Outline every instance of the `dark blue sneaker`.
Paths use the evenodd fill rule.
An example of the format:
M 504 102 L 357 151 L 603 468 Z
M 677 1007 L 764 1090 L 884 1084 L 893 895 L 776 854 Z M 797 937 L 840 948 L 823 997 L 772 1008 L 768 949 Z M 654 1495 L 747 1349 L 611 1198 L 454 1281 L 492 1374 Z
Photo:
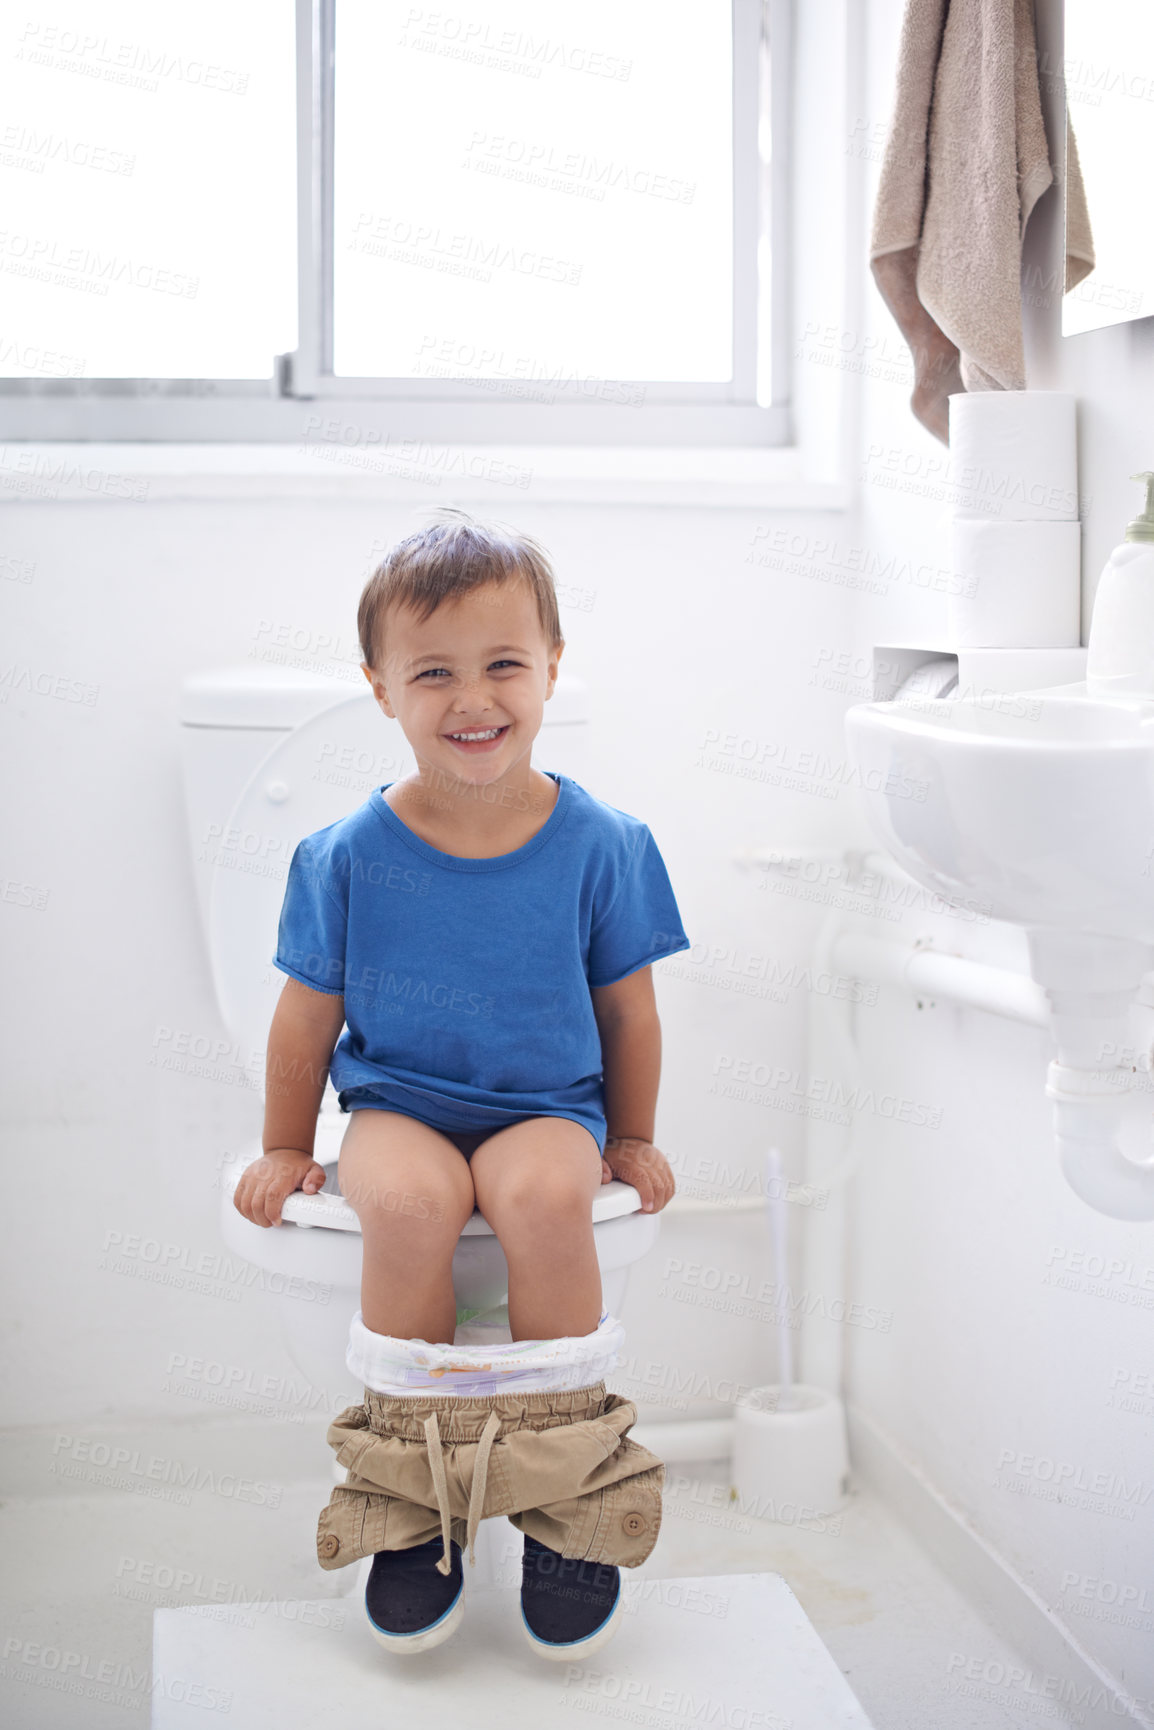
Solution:
M 365 1589 L 365 1605 L 373 1637 L 393 1652 L 412 1653 L 427 1651 L 452 1637 L 464 1615 L 462 1552 L 457 1542 L 450 1540 L 452 1566 L 448 1575 L 442 1575 L 435 1566 L 444 1551 L 439 1538 L 407 1549 L 375 1553 Z
M 563 1557 L 526 1534 L 524 1540 L 523 1573 L 521 1596 L 523 1626 L 531 1647 L 546 1659 L 566 1660 L 595 1653 L 611 1639 L 623 1610 L 619 1567 Z

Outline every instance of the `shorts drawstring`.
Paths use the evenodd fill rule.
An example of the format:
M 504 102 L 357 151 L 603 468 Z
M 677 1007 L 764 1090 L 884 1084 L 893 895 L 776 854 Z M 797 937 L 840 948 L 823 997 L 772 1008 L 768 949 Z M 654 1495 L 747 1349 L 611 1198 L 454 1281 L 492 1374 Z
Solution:
M 500 1426 L 500 1416 L 496 1410 L 491 1410 L 481 1434 L 475 1459 L 468 1506 L 466 1539 L 470 1565 L 475 1566 L 474 1539 L 482 1517 L 491 1449 Z M 448 1575 L 451 1569 L 449 1497 L 437 1413 L 435 1409 L 424 1419 L 424 1428 L 429 1454 L 430 1467 L 440 1516 L 443 1553 L 436 1566 L 441 1575 Z
M 636 1407 L 597 1382 L 583 1389 L 485 1396 L 474 1399 L 380 1395 L 366 1386 L 364 1400 L 343 1410 L 328 1428 L 327 1439 L 349 1476 L 334 1488 L 317 1524 L 317 1558 L 322 1569 L 342 1568 L 368 1555 L 429 1543 L 440 1576 L 449 1578 L 456 1537 L 475 1569 L 475 1535 L 485 1516 L 505 1516 L 515 1528 L 566 1557 L 636 1568 L 649 1557 L 661 1527 L 664 1463 L 627 1434 L 636 1420 Z

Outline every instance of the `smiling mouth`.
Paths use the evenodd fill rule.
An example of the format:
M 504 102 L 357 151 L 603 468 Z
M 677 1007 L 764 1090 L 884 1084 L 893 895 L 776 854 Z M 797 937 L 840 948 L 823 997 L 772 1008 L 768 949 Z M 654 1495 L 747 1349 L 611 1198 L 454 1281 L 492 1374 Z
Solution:
M 508 729 L 507 725 L 483 730 L 472 730 L 450 733 L 445 736 L 453 742 L 460 744 L 478 744 L 494 742 L 504 734 Z

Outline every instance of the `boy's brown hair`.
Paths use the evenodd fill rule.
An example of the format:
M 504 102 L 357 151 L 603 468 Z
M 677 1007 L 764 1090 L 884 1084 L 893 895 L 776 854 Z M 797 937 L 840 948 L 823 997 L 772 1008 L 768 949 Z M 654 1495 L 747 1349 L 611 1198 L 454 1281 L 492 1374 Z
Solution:
M 423 623 L 441 605 L 491 583 L 524 582 L 532 593 L 547 644 L 552 649 L 563 645 L 552 566 L 546 551 L 529 536 L 494 522 L 482 522 L 460 509 L 445 507 L 435 512 L 430 523 L 394 546 L 367 582 L 359 601 L 357 622 L 363 662 L 375 671 L 383 648 L 385 615 L 391 606 L 408 606 Z

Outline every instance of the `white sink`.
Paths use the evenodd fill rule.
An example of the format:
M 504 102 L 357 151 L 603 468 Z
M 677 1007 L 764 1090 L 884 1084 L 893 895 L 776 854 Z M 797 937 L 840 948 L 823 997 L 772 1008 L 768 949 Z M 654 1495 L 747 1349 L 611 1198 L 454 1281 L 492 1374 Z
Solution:
M 1124 1057 L 1134 996 L 1154 964 L 1154 699 L 1091 696 L 1083 684 L 995 697 L 987 703 L 961 697 L 866 703 L 848 709 L 846 735 L 871 824 L 881 842 L 913 878 L 951 904 L 1025 927 L 1033 978 L 1046 989 L 1057 1056 L 1048 1067 L 1046 1085 L 1062 1172 L 1081 1199 L 1109 1218 L 1154 1221 L 1154 1155 L 1147 1095 L 1137 1091 L 1140 1120 L 1135 1123 L 1128 1089 L 1144 1080 Z
M 1031 928 L 1057 928 L 1154 944 L 1154 700 L 1089 697 L 1084 684 L 1010 695 L 997 693 L 985 704 L 958 698 L 868 703 L 850 707 L 845 719 L 850 752 L 859 774 L 869 820 L 881 842 L 915 879 L 952 903 Z

